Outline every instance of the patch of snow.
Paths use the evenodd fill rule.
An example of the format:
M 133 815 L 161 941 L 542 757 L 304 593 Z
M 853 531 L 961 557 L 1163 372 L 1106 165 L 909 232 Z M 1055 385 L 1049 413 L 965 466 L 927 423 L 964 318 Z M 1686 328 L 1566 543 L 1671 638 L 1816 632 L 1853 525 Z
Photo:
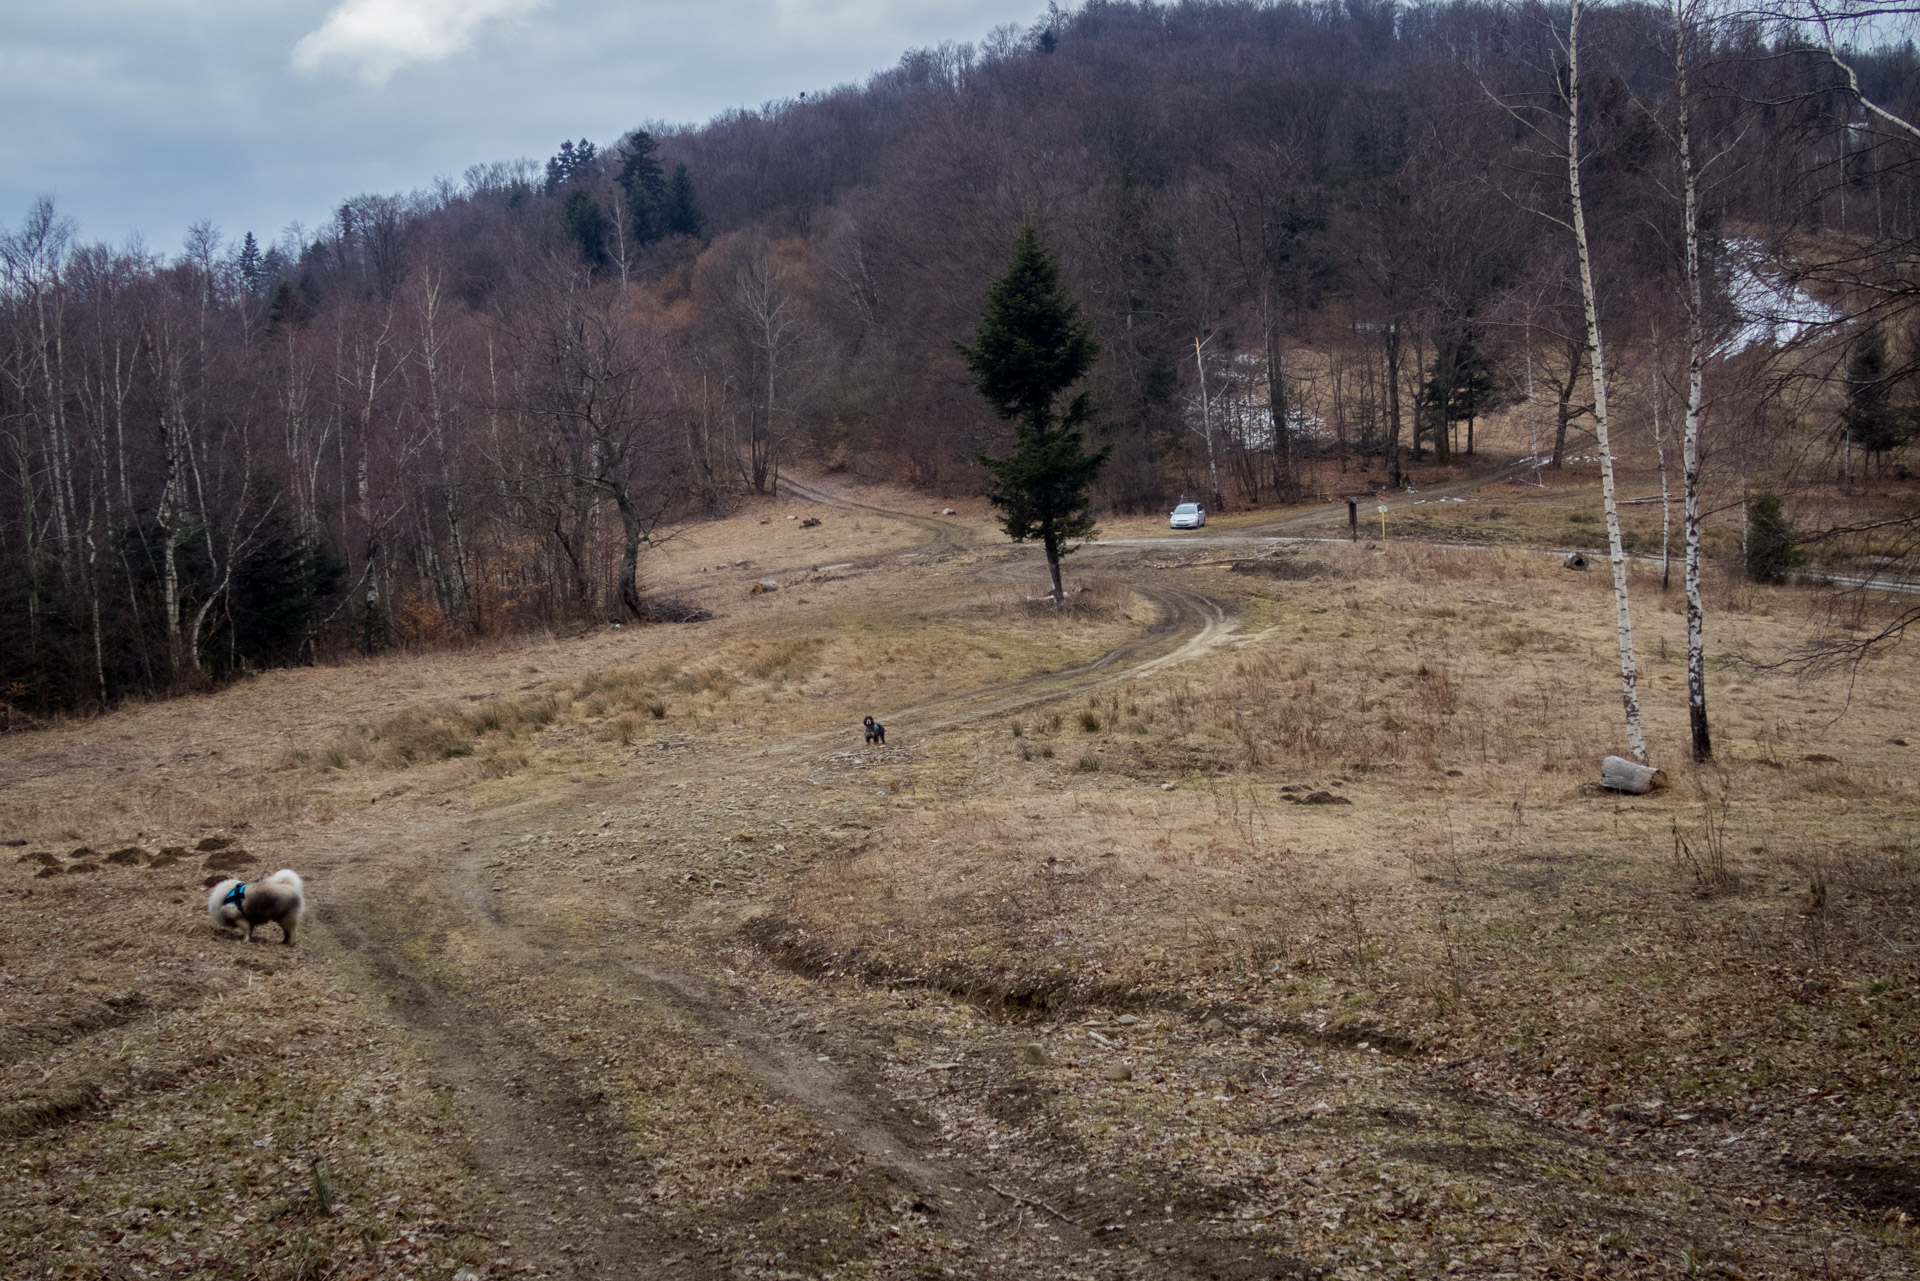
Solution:
M 1780 347 L 1795 341 L 1812 329 L 1841 322 L 1842 314 L 1818 300 L 1768 266 L 1758 242 L 1748 239 L 1735 239 L 1728 242 L 1729 277 L 1725 290 L 1739 318 L 1739 324 L 1715 354 L 1724 356 L 1744 352 L 1758 346 Z

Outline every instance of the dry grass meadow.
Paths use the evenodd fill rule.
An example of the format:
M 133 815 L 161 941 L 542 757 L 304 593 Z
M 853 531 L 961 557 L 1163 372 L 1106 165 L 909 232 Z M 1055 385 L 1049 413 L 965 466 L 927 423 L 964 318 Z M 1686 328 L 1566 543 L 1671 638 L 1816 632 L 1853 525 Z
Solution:
M 1186 540 L 1131 520 L 1069 562 L 1073 608 L 1036 607 L 1038 561 L 1000 542 L 984 510 L 885 490 L 755 506 L 667 543 L 653 582 L 715 618 L 268 674 L 228 690 L 1 740 L 0 1277 L 646 1277 L 1902 1276 L 1920 1265 L 1920 768 L 1920 717 L 1904 652 L 1814 679 L 1767 666 L 1820 620 L 1813 590 L 1710 583 L 1714 766 L 1687 764 L 1682 600 L 1636 564 L 1634 596 L 1652 752 L 1673 785 L 1646 798 L 1596 792 L 1599 757 L 1622 749 L 1609 583 L 1529 548 L 1577 545 L 1589 491 L 1492 483 L 1451 504 L 1397 505 L 1386 545 L 1256 538 L 1288 513 L 1237 514 Z M 203 880 L 289 866 L 306 876 L 313 907 L 299 947 L 222 935 L 205 922 Z M 886 721 L 887 746 L 863 748 L 858 719 Z

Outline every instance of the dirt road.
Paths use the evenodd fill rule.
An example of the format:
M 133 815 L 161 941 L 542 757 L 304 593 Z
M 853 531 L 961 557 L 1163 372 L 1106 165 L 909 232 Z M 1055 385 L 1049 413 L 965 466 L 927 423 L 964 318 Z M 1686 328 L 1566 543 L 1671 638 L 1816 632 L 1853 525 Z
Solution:
M 873 1275 L 916 1275 L 929 1266 L 981 1277 L 1026 1277 L 1084 1265 L 1099 1252 L 1090 1228 L 1028 1194 L 1029 1172 L 996 1164 L 988 1151 L 955 1152 L 904 1081 L 918 1069 L 889 1051 L 897 1029 L 895 994 L 806 985 L 746 942 L 741 930 L 844 833 L 843 817 L 871 812 L 858 771 L 823 770 L 845 756 L 843 730 L 704 754 L 684 767 L 650 768 L 499 811 L 333 829 L 302 863 L 324 868 L 329 889 L 313 941 L 380 990 L 460 1102 L 480 1174 L 513 1217 L 502 1233 L 551 1274 L 604 1277 L 740 1275 L 786 1267 L 813 1273 L 858 1259 Z M 1158 618 L 1127 641 L 1087 664 L 880 712 L 897 742 L 923 743 L 941 731 L 1141 676 L 1202 656 L 1233 636 L 1230 604 L 1168 583 L 1138 584 Z M 666 860 L 659 845 L 606 871 L 581 871 L 582 838 L 529 838 L 527 832 L 577 828 L 587 814 L 600 830 L 689 833 Z M 689 1179 L 686 1193 L 661 1195 L 663 1165 L 703 1151 L 717 1134 L 739 1173 L 720 1181 Z M 964 525 L 902 513 L 880 513 L 928 535 L 920 555 L 953 555 L 973 541 Z M 635 1111 L 661 1091 L 706 1097 L 661 1119 L 647 1142 L 635 1143 Z M 812 774 L 805 803 L 741 781 L 784 777 Z M 845 1219 L 869 1217 L 878 1206 L 894 1220 L 877 1238 L 848 1239 Z M 1031 577 L 1031 565 L 994 562 L 983 569 L 990 582 Z M 748 846 L 728 837 L 745 830 L 785 837 Z M 808 488 L 815 501 L 842 505 L 831 493 Z M 711 810 L 725 797 L 724 831 Z

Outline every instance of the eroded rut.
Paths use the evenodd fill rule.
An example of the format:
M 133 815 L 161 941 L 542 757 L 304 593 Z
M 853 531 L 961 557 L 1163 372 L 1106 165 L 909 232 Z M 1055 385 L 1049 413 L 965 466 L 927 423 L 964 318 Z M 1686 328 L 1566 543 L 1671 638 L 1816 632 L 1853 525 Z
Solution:
M 746 943 L 738 923 L 677 883 L 678 859 L 657 853 L 646 877 L 609 898 L 596 886 L 564 887 L 499 872 L 542 823 L 570 827 L 586 815 L 659 804 L 681 787 L 787 766 L 815 774 L 832 733 L 801 734 L 647 773 L 625 784 L 580 784 L 570 797 L 360 838 L 364 852 L 410 846 L 405 875 L 339 887 L 325 920 L 429 1056 L 476 1136 L 471 1158 L 507 1219 L 500 1231 L 548 1273 L 583 1276 L 811 1275 L 858 1262 L 874 1275 L 1025 1276 L 1083 1266 L 1102 1252 L 1087 1216 L 1067 1217 L 977 1147 L 959 1152 L 915 1096 L 903 1096 L 886 1081 L 888 1017 L 781 969 Z M 1206 594 L 1127 571 L 1134 542 L 1087 547 L 1156 607 L 1154 622 L 1091 662 L 879 713 L 914 738 L 1155 673 L 1231 644 L 1238 632 L 1231 605 Z M 913 555 L 946 558 L 973 550 L 964 525 L 845 500 L 820 486 L 787 485 L 806 500 L 900 520 L 928 537 Z M 773 1164 L 769 1177 L 737 1175 L 733 1197 L 690 1201 L 676 1191 L 688 1160 Z M 1178 542 L 1183 547 L 1265 542 L 1341 516 L 1331 509 L 1256 529 Z M 978 571 L 983 581 L 1042 585 L 1042 567 L 1031 558 L 997 560 Z M 1194 1275 L 1269 1276 L 1249 1258 L 1220 1270 L 1214 1252 L 1179 1253 Z M 845 802 L 821 796 L 815 835 L 858 804 L 849 777 Z M 849 1231 L 850 1222 L 884 1204 L 896 1220 L 888 1235 Z M 798 854 L 766 875 L 795 882 L 809 866 Z M 1137 1272 L 1140 1261 L 1108 1258 L 1107 1275 Z
M 731 922 L 698 920 L 705 906 L 671 877 L 679 861 L 657 859 L 643 885 L 619 893 L 509 872 L 533 829 L 621 806 L 644 809 L 693 779 L 766 768 L 766 757 L 819 755 L 821 735 L 806 735 L 727 758 L 707 755 L 683 777 L 660 770 L 620 784 L 581 785 L 571 796 L 513 810 L 327 833 L 334 864 L 319 940 L 383 994 L 473 1135 L 468 1157 L 503 1219 L 487 1229 L 544 1272 L 565 1276 L 719 1276 L 792 1268 L 805 1275 L 859 1260 L 875 1275 L 1029 1276 L 1085 1257 L 1091 1236 L 977 1151 L 957 1157 L 916 1097 L 898 1097 L 882 1080 L 888 1058 L 886 1018 L 815 991 L 796 1020 L 792 977 L 748 948 Z M 887 719 L 920 735 L 1136 676 L 1193 658 L 1227 641 L 1234 629 L 1226 604 L 1180 587 L 1141 584 L 1160 616 L 1134 638 L 1086 665 L 886 712 Z M 687 1168 L 732 1162 L 733 1196 L 701 1197 Z M 896 1221 L 885 1233 L 849 1229 L 883 1205 Z M 796 857 L 768 875 L 797 877 L 805 868 Z M 395 865 L 404 848 L 404 869 L 385 877 L 362 870 Z

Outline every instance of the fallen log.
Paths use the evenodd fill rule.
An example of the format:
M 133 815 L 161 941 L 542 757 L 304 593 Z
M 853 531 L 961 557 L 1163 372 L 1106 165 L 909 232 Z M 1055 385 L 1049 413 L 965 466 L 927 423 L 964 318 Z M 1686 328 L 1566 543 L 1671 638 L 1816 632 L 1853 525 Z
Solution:
M 1601 785 L 1608 790 L 1638 794 L 1645 794 L 1667 787 L 1668 779 L 1662 770 L 1641 764 L 1628 759 L 1610 755 L 1603 759 Z

